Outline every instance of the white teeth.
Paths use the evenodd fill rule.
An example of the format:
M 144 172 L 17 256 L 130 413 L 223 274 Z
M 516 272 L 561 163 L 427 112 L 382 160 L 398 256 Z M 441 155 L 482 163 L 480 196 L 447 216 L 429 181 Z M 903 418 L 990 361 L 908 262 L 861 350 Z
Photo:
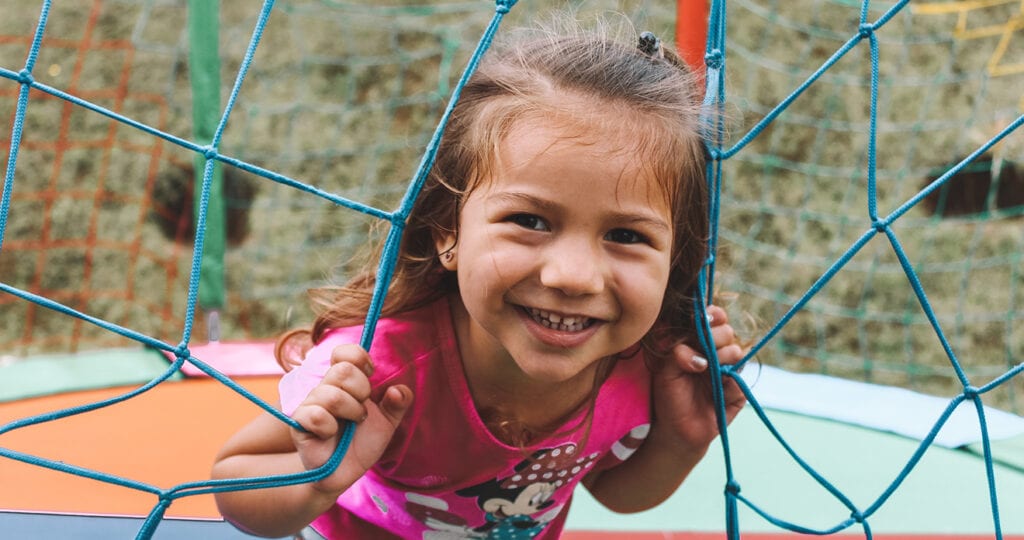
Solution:
M 551 313 L 547 313 L 546 312 L 545 317 L 553 323 L 556 324 L 560 323 L 562 320 L 560 316 L 556 314 Z
M 528 310 L 534 320 L 545 327 L 561 331 L 568 331 L 573 332 L 582 330 L 589 325 L 591 319 L 585 317 L 565 316 L 534 308 L 529 308 Z

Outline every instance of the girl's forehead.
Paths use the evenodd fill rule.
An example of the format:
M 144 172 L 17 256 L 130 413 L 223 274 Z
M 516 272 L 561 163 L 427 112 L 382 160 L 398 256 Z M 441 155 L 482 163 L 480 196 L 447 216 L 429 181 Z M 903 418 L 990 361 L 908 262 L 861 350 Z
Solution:
M 635 123 L 628 118 L 611 111 L 594 111 L 583 114 L 570 114 L 555 112 L 537 111 L 536 113 L 524 115 L 513 122 L 501 137 L 498 145 L 496 158 L 502 166 L 521 166 L 521 161 L 543 156 L 578 157 L 583 159 L 614 160 L 626 162 L 639 161 L 638 156 L 640 141 Z
M 570 161 L 595 169 L 613 164 L 618 167 L 617 179 L 622 189 L 649 191 L 650 196 L 665 200 L 675 189 L 678 176 L 665 173 L 664 168 L 655 166 L 660 156 L 668 155 L 669 147 L 655 132 L 657 128 L 640 121 L 620 108 L 606 108 L 602 110 L 576 114 L 527 114 L 515 120 L 500 138 L 487 168 L 495 172 L 515 170 L 538 164 L 562 163 Z M 486 183 L 502 175 L 483 175 L 482 182 Z
M 668 184 L 639 154 L 636 142 L 624 131 L 608 124 L 583 123 L 558 119 L 537 118 L 517 122 L 501 139 L 495 150 L 493 159 L 467 195 L 475 192 L 480 196 L 490 197 L 513 187 L 519 189 L 525 186 L 524 181 L 537 187 L 544 185 L 559 189 L 566 185 L 572 185 L 579 190 L 580 198 L 605 193 L 622 203 L 641 200 L 646 207 L 670 209 L 672 199 Z

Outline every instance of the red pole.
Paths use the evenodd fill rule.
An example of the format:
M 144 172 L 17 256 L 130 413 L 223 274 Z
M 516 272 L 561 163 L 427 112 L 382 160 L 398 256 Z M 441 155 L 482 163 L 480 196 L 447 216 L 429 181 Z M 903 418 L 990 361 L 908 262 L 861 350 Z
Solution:
M 700 72 L 704 71 L 704 59 L 708 30 L 710 0 L 677 0 L 676 45 L 682 59 L 694 70 Z

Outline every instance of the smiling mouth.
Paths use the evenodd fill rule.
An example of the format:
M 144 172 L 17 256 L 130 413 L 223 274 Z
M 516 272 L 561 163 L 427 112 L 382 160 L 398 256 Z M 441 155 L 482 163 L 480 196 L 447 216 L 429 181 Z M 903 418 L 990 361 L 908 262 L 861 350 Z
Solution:
M 598 320 L 588 317 L 575 315 L 571 316 L 562 315 L 535 308 L 523 308 L 526 312 L 534 321 L 543 326 L 554 330 L 566 332 L 579 332 L 593 325 Z

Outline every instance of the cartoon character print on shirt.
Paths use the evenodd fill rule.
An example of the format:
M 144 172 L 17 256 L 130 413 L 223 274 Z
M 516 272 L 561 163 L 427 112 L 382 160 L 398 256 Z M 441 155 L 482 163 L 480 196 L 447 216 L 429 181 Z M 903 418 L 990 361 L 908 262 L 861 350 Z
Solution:
M 649 434 L 650 428 L 650 424 L 642 424 L 635 427 L 631 430 L 611 447 L 611 453 L 617 457 L 620 461 L 625 461 L 637 450 Z
M 555 504 L 553 498 L 556 490 L 567 485 L 572 488 L 572 481 L 577 475 L 587 473 L 593 467 L 599 454 L 595 453 L 585 456 L 577 456 L 578 448 L 573 442 L 556 447 L 539 450 L 515 466 L 512 474 L 456 491 L 459 496 L 476 498 L 478 508 L 484 512 L 485 523 L 473 526 L 463 517 L 448 511 L 448 504 L 442 499 L 407 492 L 406 510 L 415 518 L 429 527 L 423 534 L 423 540 L 455 540 L 478 539 L 513 540 L 535 538 L 561 511 L 565 504 Z M 650 424 L 643 424 L 635 427 L 612 446 L 610 452 L 624 462 L 637 450 L 649 433 Z
M 534 538 L 560 513 L 564 504 L 556 504 L 554 497 L 556 490 L 568 484 L 571 490 L 573 478 L 590 470 L 599 454 L 593 453 L 587 456 L 577 456 L 577 446 L 571 442 L 558 447 L 539 450 L 515 466 L 512 474 L 456 491 L 458 496 L 475 498 L 477 505 L 484 513 L 484 521 L 474 526 L 461 517 L 448 512 L 446 506 L 432 504 L 421 496 L 417 498 L 407 497 L 406 508 L 409 513 L 432 529 L 424 533 L 423 540 L 488 539 L 516 540 Z

